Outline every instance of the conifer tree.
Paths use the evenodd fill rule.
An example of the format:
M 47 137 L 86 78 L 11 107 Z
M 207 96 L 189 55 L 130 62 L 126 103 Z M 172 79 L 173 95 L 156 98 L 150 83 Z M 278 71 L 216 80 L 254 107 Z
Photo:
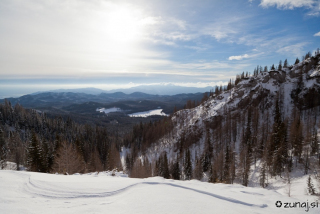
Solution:
M 291 141 L 293 148 L 295 157 L 296 156 L 298 156 L 299 160 L 300 160 L 302 152 L 303 144 L 303 135 L 302 131 L 303 129 L 303 125 L 299 115 L 298 115 L 296 119 L 293 122 L 291 128 Z
M 165 151 L 164 156 L 162 160 L 162 176 L 167 179 L 171 178 L 170 177 L 168 163 L 167 155 Z
M 306 159 L 304 163 L 304 173 L 307 174 L 308 174 L 309 168 L 310 170 L 309 165 L 310 165 L 309 160 L 309 152 L 307 148 L 306 155 Z
M 191 150 L 187 149 L 185 155 L 185 162 L 184 169 L 185 179 L 187 180 L 191 180 L 192 176 L 192 169 L 191 156 L 190 151 Z
M 34 131 L 32 134 L 27 153 L 27 163 L 29 171 L 40 172 L 45 172 L 45 166 L 43 165 L 44 161 L 43 152 L 40 145 L 39 141 Z
M 205 172 L 209 170 L 211 166 L 211 162 L 210 155 L 208 150 L 205 150 L 203 155 L 201 157 L 201 162 L 199 161 L 200 166 L 202 166 L 202 167 L 201 171 Z
M 279 71 L 283 70 L 282 69 L 282 61 L 280 60 L 278 68 Z
M 276 103 L 274 115 L 274 121 L 270 145 L 269 156 L 272 160 L 273 169 L 272 173 L 273 175 L 280 174 L 284 165 L 284 159 L 286 158 L 282 158 L 283 154 L 287 151 L 285 147 L 286 139 L 286 131 L 284 122 L 282 121 L 282 117 L 278 99 L 277 98 Z
M 54 156 L 52 151 L 49 146 L 49 143 L 48 142 L 44 142 L 43 145 L 43 168 L 44 166 L 43 171 L 46 172 L 50 172 L 52 169 L 53 164 L 54 160 Z
M 223 179 L 226 183 L 230 183 L 230 158 L 229 147 L 227 144 L 225 156 L 224 167 L 224 171 L 223 173 L 224 179 Z
M 173 165 L 172 175 L 173 179 L 178 180 L 180 180 L 180 176 L 181 172 L 180 174 L 180 169 L 178 157 L 177 158 Z
M 274 64 L 272 65 L 270 70 L 275 70 L 275 68 Z
M 264 188 L 267 187 L 266 179 L 267 175 L 267 168 L 266 163 L 264 160 L 262 163 L 262 166 L 260 170 L 260 186 Z
M 316 193 L 312 180 L 310 174 L 307 180 L 307 185 L 308 191 L 310 195 L 315 195 Z
M 314 155 L 318 153 L 319 151 L 319 143 L 317 134 L 317 130 L 314 128 L 313 130 L 311 142 L 311 155 Z
M 4 137 L 4 134 L 1 128 L 0 129 L 0 169 L 4 168 L 6 164 L 6 160 L 8 151 L 7 145 Z

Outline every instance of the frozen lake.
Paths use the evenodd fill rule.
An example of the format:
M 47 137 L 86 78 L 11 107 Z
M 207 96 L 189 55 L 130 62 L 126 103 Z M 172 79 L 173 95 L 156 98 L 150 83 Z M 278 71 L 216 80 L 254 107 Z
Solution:
M 164 109 L 153 109 L 155 110 L 151 110 L 142 112 L 138 112 L 130 114 L 127 114 L 131 117 L 146 117 L 154 115 L 167 116 L 169 116 L 161 111 Z M 111 108 L 97 108 L 96 111 L 98 111 L 102 113 L 109 114 L 107 113 L 118 112 L 122 112 L 123 110 L 119 108 L 115 107 Z
M 115 107 L 111 108 L 107 108 L 109 109 L 101 108 L 97 108 L 96 111 L 98 111 L 102 113 L 103 112 L 107 114 L 113 112 L 118 112 L 123 111 L 119 108 Z
M 130 117 L 146 117 L 154 115 L 166 116 L 168 115 L 162 112 L 163 109 L 154 109 L 156 110 L 152 110 L 141 112 L 140 112 L 129 114 Z

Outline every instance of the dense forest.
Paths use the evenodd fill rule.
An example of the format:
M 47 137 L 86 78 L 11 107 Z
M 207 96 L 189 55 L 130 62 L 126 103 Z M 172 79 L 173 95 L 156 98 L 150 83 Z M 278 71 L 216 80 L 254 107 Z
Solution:
M 63 173 L 68 174 L 77 172 L 82 173 L 93 171 L 99 171 L 116 169 L 121 169 L 119 150 L 119 139 L 116 133 L 109 133 L 106 128 L 97 126 L 94 127 L 86 124 L 80 124 L 73 122 L 70 118 L 65 120 L 60 117 L 54 118 L 48 118 L 45 113 L 40 113 L 32 109 L 26 109 L 17 104 L 13 107 L 7 100 L 5 103 L 0 105 L 0 150 L 1 167 L 5 167 L 6 161 L 12 161 L 16 163 L 18 170 L 20 165 L 24 165 L 29 171 L 42 172 Z

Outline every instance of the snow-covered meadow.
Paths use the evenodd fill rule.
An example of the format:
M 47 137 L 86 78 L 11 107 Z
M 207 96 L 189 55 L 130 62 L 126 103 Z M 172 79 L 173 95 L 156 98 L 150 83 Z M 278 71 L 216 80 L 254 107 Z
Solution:
M 213 184 L 196 180 L 186 181 L 180 181 L 156 177 L 144 179 L 127 178 L 125 174 L 117 173 L 112 177 L 110 172 L 104 172 L 87 174 L 63 175 L 39 173 L 22 171 L 0 170 L 0 213 L 120 213 L 238 213 L 305 213 L 307 208 L 298 207 L 292 208 L 284 208 L 285 203 L 290 203 L 292 207 L 295 202 L 307 202 L 310 207 L 317 198 L 309 196 L 298 197 L 282 195 L 279 191 L 260 188 L 246 187 L 236 184 L 232 185 L 226 184 Z M 308 213 L 320 213 L 320 204 L 319 207 L 309 208 Z M 275 204 L 278 200 L 282 202 L 282 207 L 278 208 Z

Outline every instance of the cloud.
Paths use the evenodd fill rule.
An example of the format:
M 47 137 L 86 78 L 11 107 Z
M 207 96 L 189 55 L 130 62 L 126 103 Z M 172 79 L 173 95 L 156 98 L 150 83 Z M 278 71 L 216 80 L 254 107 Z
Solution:
M 296 55 L 296 56 L 301 55 L 304 53 L 303 47 L 307 45 L 309 43 L 305 42 L 300 42 L 302 43 L 298 43 L 293 45 L 289 45 L 281 48 L 276 51 L 278 53 L 285 54 L 289 53 L 292 54 L 292 53 Z
M 233 66 L 227 63 L 215 61 L 209 62 L 204 61 L 200 61 L 198 62 L 191 63 L 175 64 L 174 67 L 177 68 L 184 69 L 197 70 L 201 70 L 218 69 L 230 68 Z
M 312 8 L 316 1 L 314 0 L 261 0 L 260 6 L 264 7 L 265 8 L 276 6 L 279 9 L 289 9 L 291 10 L 298 7 L 303 7 Z M 251 0 L 250 2 L 252 2 Z
M 243 54 L 245 55 L 231 56 L 227 59 L 230 60 L 241 60 L 247 58 L 249 58 L 249 55 L 247 54 Z
M 240 17 L 238 16 L 234 16 L 236 17 L 229 17 L 224 19 L 220 19 L 209 25 L 202 27 L 202 29 L 199 29 L 199 34 L 202 35 L 207 35 L 212 37 L 219 41 L 223 39 L 229 38 L 230 36 L 238 34 L 238 33 L 243 31 L 244 25 L 244 20 L 249 18 L 244 16 Z
M 319 32 L 315 34 L 313 35 L 315 36 L 320 36 L 320 32 Z

